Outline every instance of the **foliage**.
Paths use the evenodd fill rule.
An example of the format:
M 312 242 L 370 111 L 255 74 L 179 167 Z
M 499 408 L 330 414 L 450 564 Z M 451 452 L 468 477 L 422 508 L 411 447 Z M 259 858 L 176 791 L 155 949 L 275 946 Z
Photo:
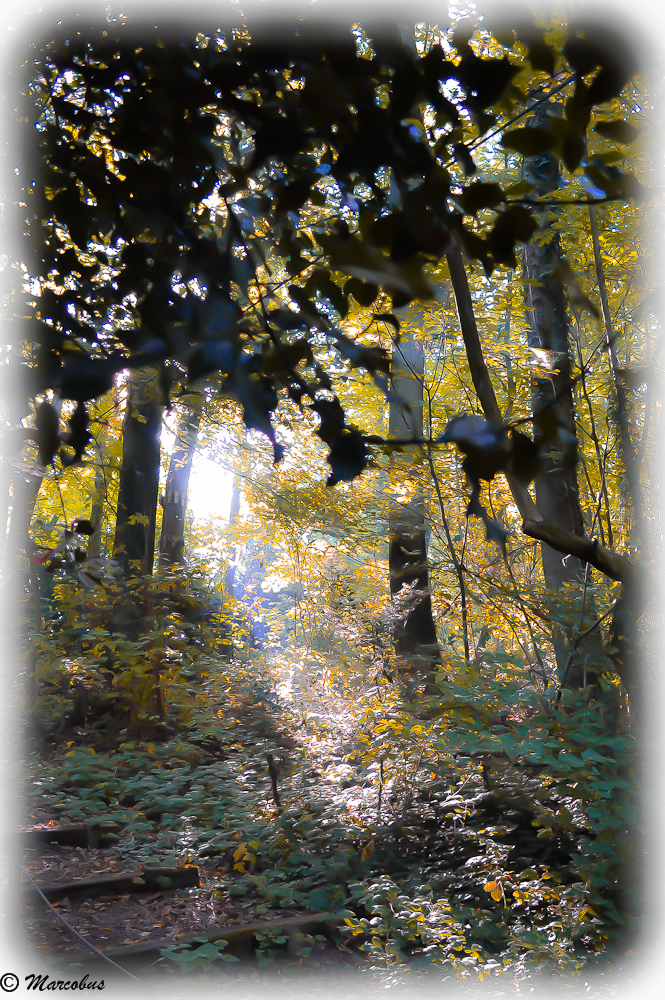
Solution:
M 507 473 L 526 491 L 548 448 L 577 478 L 585 544 L 642 562 L 660 553 L 653 434 L 662 402 L 645 388 L 659 364 L 655 317 L 643 291 L 655 282 L 632 197 L 649 174 L 643 146 L 632 143 L 646 97 L 621 43 L 553 20 L 534 33 L 421 25 L 392 35 L 367 22 L 347 35 L 281 40 L 255 29 L 125 44 L 123 32 L 62 38 L 39 47 L 30 68 L 39 172 L 26 200 L 35 253 L 26 271 L 35 318 L 22 352 L 35 410 L 9 444 L 44 467 L 30 528 L 37 560 L 22 594 L 31 629 L 23 697 L 30 728 L 32 800 L 68 820 L 104 817 L 126 824 L 116 850 L 131 861 L 214 862 L 214 892 L 257 918 L 277 908 L 336 913 L 341 936 L 388 985 L 434 970 L 452 979 L 572 974 L 619 963 L 643 925 L 644 909 L 634 874 L 641 729 L 639 702 L 615 672 L 625 586 L 584 560 L 580 579 L 548 592 L 536 541 L 519 531 L 525 519 Z M 124 407 L 132 405 L 121 370 L 156 364 L 172 431 L 195 382 L 204 401 L 198 448 L 233 473 L 236 507 L 206 522 L 192 513 L 185 531 L 187 566 L 125 580 L 112 559 Z M 532 347 L 519 244 L 540 245 L 554 237 L 562 253 L 558 277 L 567 291 L 575 449 L 554 433 L 541 449 L 525 431 L 534 419 L 533 380 L 554 377 L 559 359 Z M 422 658 L 395 655 L 395 626 L 420 595 L 407 589 L 390 598 L 390 525 L 407 508 L 422 520 L 438 649 L 433 684 L 422 682 Z M 422 347 L 423 439 L 407 442 L 390 437 L 391 361 L 408 338 Z M 480 354 L 502 423 L 487 418 L 464 333 L 448 255 L 459 242 L 470 261 L 467 274 Z M 530 171 L 538 151 L 553 154 L 563 182 L 537 205 Z M 199 949 L 166 949 L 183 971 L 212 969 L 225 947 L 201 941 Z M 537 88 L 547 97 L 549 127 L 539 130 L 520 117 Z M 257 941 L 262 964 L 279 959 L 285 935 L 268 933 Z M 74 521 L 99 525 L 99 547 L 85 546 Z M 47 573 L 64 538 L 71 560 Z M 595 304 L 605 284 L 610 334 Z M 317 942 L 299 944 L 303 961 Z
M 178 965 L 181 972 L 190 973 L 194 971 L 207 972 L 215 968 L 215 964 L 219 961 L 228 962 L 239 961 L 235 956 L 224 954 L 225 950 L 229 943 L 222 938 L 210 943 L 205 937 L 196 939 L 198 947 L 193 948 L 188 945 L 175 945 L 162 949 L 160 962 L 166 960 Z
M 214 594 L 206 593 L 194 574 L 187 579 L 180 570 L 168 570 L 153 578 L 133 578 L 126 580 L 114 573 L 111 561 L 105 565 L 104 586 L 91 591 L 72 587 L 64 572 L 55 570 L 50 595 L 42 597 L 42 609 L 45 613 L 43 629 L 34 636 L 36 699 L 28 710 L 42 733 L 62 738 L 65 733 L 80 738 L 96 732 L 115 739 L 122 731 L 152 737 L 191 718 L 192 703 L 201 695 L 195 684 L 205 675 L 206 663 L 201 654 L 211 657 L 229 646 L 231 613 Z
M 51 388 L 77 403 L 66 439 L 36 428 L 45 465 L 60 451 L 64 465 L 81 458 L 90 439 L 86 403 L 109 389 L 118 370 L 160 363 L 162 387 L 214 373 L 222 375 L 221 391 L 241 403 L 245 425 L 269 436 L 276 461 L 284 454 L 270 418 L 281 395 L 320 418 L 316 433 L 328 447 L 329 483 L 351 480 L 367 466 L 365 437 L 346 417 L 331 380 L 338 372 L 365 369 L 385 391 L 390 358 L 383 348 L 340 329 L 353 301 L 369 307 L 383 288 L 394 308 L 435 295 L 427 272 L 457 243 L 491 275 L 497 265 L 516 267 L 515 244 L 531 239 L 538 227 L 516 157 L 492 182 L 476 179 L 479 150 L 502 131 L 504 147 L 528 156 L 548 149 L 569 174 L 567 203 L 586 203 L 589 185 L 599 202 L 639 195 L 639 181 L 615 166 L 624 153 L 602 147 L 608 136 L 622 146 L 634 137 L 621 119 L 596 120 L 595 111 L 618 99 L 634 71 L 634 56 L 619 36 L 557 25 L 544 34 L 534 26 L 474 34 L 472 26 L 416 28 L 403 34 L 387 25 L 324 33 L 304 22 L 296 38 L 275 27 L 163 40 L 159 29 L 137 48 L 121 29 L 63 35 L 40 46 L 29 67 L 37 179 L 24 193 L 28 201 L 29 273 L 40 287 L 27 339 L 35 345 L 37 366 L 25 371 L 30 396 Z M 527 90 L 546 94 L 567 90 L 562 118 L 551 117 L 551 129 L 505 128 L 525 112 Z M 399 320 L 385 302 L 374 316 L 399 330 Z
M 135 839 L 131 854 L 149 859 L 158 848 L 180 862 L 207 855 L 219 860 L 219 890 L 261 913 L 274 906 L 338 911 L 352 939 L 359 936 L 372 966 L 395 976 L 397 966 L 414 970 L 439 964 L 456 975 L 486 975 L 505 968 L 513 976 L 551 969 L 565 974 L 582 968 L 608 947 L 626 941 L 616 887 L 622 844 L 634 805 L 635 769 L 630 731 L 611 735 L 601 706 L 585 706 L 583 696 L 568 692 L 558 706 L 534 690 L 516 659 L 496 654 L 479 669 L 454 669 L 454 681 L 441 676 L 436 717 L 422 720 L 388 681 L 369 689 L 351 730 L 339 728 L 334 716 L 305 711 L 299 729 L 291 721 L 298 704 L 257 714 L 258 663 L 239 679 L 237 663 L 229 676 L 207 680 L 198 721 L 176 741 L 121 744 L 117 751 L 97 753 L 89 746 L 66 748 L 40 767 L 40 797 L 74 820 L 103 816 L 127 823 Z M 274 808 L 264 756 L 267 746 L 284 762 L 280 774 L 281 811 Z M 263 959 L 271 959 L 278 941 L 261 941 Z

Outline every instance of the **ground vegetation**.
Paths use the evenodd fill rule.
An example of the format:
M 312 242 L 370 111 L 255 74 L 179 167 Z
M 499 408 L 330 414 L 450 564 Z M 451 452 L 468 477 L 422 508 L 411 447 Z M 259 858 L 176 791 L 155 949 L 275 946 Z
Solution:
M 29 137 L 18 174 L 21 239 L 14 265 L 23 287 L 4 370 L 18 389 L 4 413 L 6 634 L 18 636 L 18 684 L 28 748 L 26 807 L 34 822 L 109 820 L 121 824 L 113 861 L 202 864 L 203 885 L 182 894 L 214 921 L 306 912 L 333 912 L 342 954 L 389 986 L 429 974 L 469 981 L 619 970 L 640 945 L 648 919 L 641 797 L 654 670 L 645 628 L 655 618 L 661 531 L 656 493 L 661 354 L 650 245 L 640 226 L 644 204 L 658 205 L 649 153 L 649 89 L 634 45 L 596 25 L 532 18 L 508 27 L 478 16 L 439 24 L 350 23 L 323 31 L 318 21 L 249 23 L 233 29 L 73 28 L 32 46 L 18 88 Z M 190 481 L 198 453 L 233 477 L 216 514 L 198 517 Z M 229 976 L 222 945 L 202 944 L 199 951 L 164 950 L 168 967 Z M 262 962 L 277 961 L 282 941 L 267 932 L 258 945 Z M 307 966 L 315 938 L 294 959 Z M 164 919 L 137 934 L 157 938 Z

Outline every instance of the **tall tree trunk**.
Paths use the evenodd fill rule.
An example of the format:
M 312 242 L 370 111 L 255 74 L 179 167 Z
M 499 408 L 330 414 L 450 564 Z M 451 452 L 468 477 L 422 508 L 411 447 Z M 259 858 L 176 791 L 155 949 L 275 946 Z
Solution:
M 616 353 L 616 347 L 603 264 L 595 205 L 589 205 L 589 214 L 594 253 L 594 259 L 607 346 L 609 365 L 614 384 L 616 404 L 614 414 L 627 482 L 629 497 L 629 505 L 632 509 L 634 523 L 640 542 L 641 551 L 644 552 L 648 545 L 649 535 L 648 527 L 644 518 L 640 485 L 639 459 L 631 438 L 629 420 L 627 393 L 620 374 L 620 363 Z
M 163 514 L 159 548 L 160 556 L 160 566 L 171 564 L 180 564 L 184 562 L 184 548 L 185 516 L 190 475 L 202 413 L 203 399 L 202 395 L 195 395 L 188 404 L 179 422 L 174 449 L 171 456 L 164 495 L 162 499 Z
M 9 589 L 10 595 L 9 607 L 14 607 L 14 602 L 21 602 L 25 599 L 29 573 L 29 561 L 33 555 L 28 533 L 37 497 L 42 481 L 43 468 L 35 464 L 33 468 L 25 467 L 17 468 L 12 478 L 13 496 L 11 500 L 11 510 L 5 555 L 6 577 L 5 586 Z
M 390 517 L 389 571 L 391 596 L 397 595 L 404 586 L 413 587 L 417 596 L 397 626 L 395 634 L 396 653 L 409 665 L 415 674 L 421 674 L 416 665 L 422 657 L 427 665 L 424 672 L 427 680 L 431 680 L 433 663 L 439 658 L 438 640 L 433 619 L 428 570 L 424 503 L 422 494 L 419 490 L 408 503 L 394 503 Z M 423 439 L 423 404 L 424 350 L 421 342 L 415 339 L 412 333 L 407 333 L 394 349 L 391 371 L 393 389 L 401 402 L 391 399 L 389 414 L 389 434 L 398 439 Z M 405 456 L 395 455 L 392 475 L 398 475 L 412 460 L 410 447 Z
M 98 466 L 95 471 L 94 488 L 90 517 L 94 530 L 88 541 L 87 552 L 89 559 L 101 557 L 101 549 L 103 511 L 107 490 L 106 478 L 102 467 Z
M 549 369 L 548 374 L 534 376 L 532 384 L 532 402 L 535 438 L 540 447 L 542 467 L 535 480 L 537 507 L 545 518 L 578 535 L 584 535 L 584 522 L 580 504 L 577 470 L 577 442 L 572 384 L 569 332 L 564 286 L 558 276 L 561 264 L 560 238 L 548 222 L 548 208 L 540 212 L 541 234 L 524 246 L 523 257 L 528 346 L 538 352 L 543 350 L 547 355 L 536 355 L 536 363 Z M 546 543 L 541 542 L 541 554 L 546 587 L 556 593 L 568 583 L 583 585 L 586 565 L 574 555 L 566 557 Z M 535 193 L 540 196 L 557 189 L 559 181 L 559 162 L 550 152 L 525 158 L 524 176 L 535 186 Z M 583 682 L 582 669 L 569 663 L 567 646 L 571 637 L 555 624 L 553 630 L 554 647 L 560 678 L 567 669 L 566 684 L 578 688 Z M 535 127 L 546 127 L 548 104 L 536 108 L 533 120 Z M 550 233 L 548 238 L 542 239 L 542 229 Z
M 549 352 L 545 362 L 552 366 L 548 376 L 535 376 L 532 383 L 532 400 L 535 432 L 541 443 L 542 470 L 535 480 L 537 505 L 544 517 L 578 534 L 584 535 L 584 524 L 580 506 L 576 467 L 577 444 L 569 346 L 569 334 L 564 286 L 557 276 L 561 261 L 559 235 L 548 226 L 548 209 L 541 212 L 541 228 L 551 231 L 550 238 L 543 240 L 542 235 L 525 245 L 523 255 L 528 345 L 537 351 Z M 559 590 L 566 581 L 580 581 L 584 567 L 574 555 L 565 558 L 543 541 L 541 548 L 545 580 L 550 589 Z M 558 187 L 558 160 L 550 153 L 525 158 L 525 174 L 535 186 L 537 195 L 544 195 Z M 533 123 L 537 127 L 547 127 L 547 103 L 536 110 Z
M 32 468 L 18 468 L 14 473 L 12 481 L 13 494 L 5 552 L 2 597 L 2 639 L 11 646 L 17 640 L 25 645 L 28 657 L 27 666 L 27 690 L 30 701 L 35 700 L 37 648 L 34 638 L 26 636 L 25 631 L 41 631 L 41 601 L 37 567 L 32 561 L 34 550 L 28 533 L 38 493 L 43 480 L 42 467 L 35 464 Z
M 535 240 L 524 248 L 524 274 L 527 284 L 528 343 L 530 347 L 550 352 L 554 369 L 548 377 L 534 377 L 532 388 L 532 402 L 536 435 L 541 444 L 542 469 L 535 481 L 537 505 L 544 517 L 578 534 L 584 534 L 584 524 L 580 504 L 575 461 L 577 441 L 576 437 L 564 292 L 561 282 L 551 276 L 560 260 L 559 236 L 555 236 L 548 242 L 539 245 Z M 583 571 L 580 560 L 573 556 L 566 558 L 543 541 L 541 548 L 545 580 L 550 589 L 559 590 L 566 581 L 579 580 Z
M 11 472 L 9 462 L 2 458 L 2 466 L 0 470 L 0 522 L 2 526 L 2 549 L 0 557 L 4 558 L 5 549 L 7 544 L 7 539 L 9 523 L 9 489 L 11 478 Z
M 228 524 L 229 530 L 233 529 L 239 513 L 240 505 L 240 480 L 238 476 L 234 474 L 232 485 L 231 499 Z M 226 591 L 230 599 L 235 599 L 235 565 L 237 553 L 237 546 L 233 544 L 231 554 L 231 562 L 227 569 L 225 580 Z
M 162 394 L 157 378 L 149 371 L 143 370 L 132 375 L 128 381 L 127 405 L 123 422 L 123 453 L 119 486 L 113 556 L 120 564 L 125 576 L 138 574 L 149 575 L 153 569 L 157 503 L 160 465 L 160 443 L 162 412 Z

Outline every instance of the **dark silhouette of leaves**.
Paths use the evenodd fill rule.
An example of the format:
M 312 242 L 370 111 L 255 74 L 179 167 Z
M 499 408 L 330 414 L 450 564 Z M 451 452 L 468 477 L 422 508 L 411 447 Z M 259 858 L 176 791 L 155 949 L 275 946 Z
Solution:
M 92 437 L 88 430 L 89 422 L 89 417 L 83 404 L 80 401 L 68 421 L 68 431 L 63 437 L 63 441 L 74 450 L 74 455 L 72 459 L 63 460 L 63 464 L 70 465 L 81 460 L 87 445 L 92 439 Z
M 478 517 L 483 521 L 486 531 L 486 540 L 493 541 L 500 545 L 503 552 L 505 552 L 505 543 L 510 534 L 499 522 L 489 516 L 487 511 L 480 502 L 480 490 L 479 486 L 475 486 L 468 504 L 466 511 L 467 516 L 474 516 Z
M 630 123 L 623 120 L 622 119 L 598 121 L 594 127 L 594 131 L 598 132 L 602 137 L 612 141 L 627 145 L 632 143 L 638 138 L 640 131 L 637 127 Z
M 477 415 L 460 415 L 449 422 L 440 440 L 454 443 L 465 456 L 462 466 L 473 484 L 478 483 L 481 479 L 490 481 L 497 472 L 506 468 L 510 458 L 510 447 L 505 427 L 493 425 Z
M 321 422 L 319 427 L 316 432 L 319 437 L 327 444 L 332 445 L 343 431 L 345 418 L 344 411 L 339 400 L 318 399 L 309 407 L 320 416 Z
M 509 149 L 513 149 L 524 156 L 534 156 L 553 149 L 557 144 L 556 136 L 549 130 L 528 125 L 505 132 L 502 137 L 502 144 Z
M 477 168 L 474 162 L 468 147 L 463 143 L 456 143 L 453 147 L 453 156 L 462 168 L 466 176 L 472 176 L 477 172 Z
M 586 150 L 586 143 L 583 135 L 576 131 L 571 129 L 566 135 L 563 141 L 562 148 L 562 159 L 567 170 L 571 173 L 575 171 L 585 156 Z
M 38 407 L 35 414 L 36 437 L 38 449 L 39 462 L 45 466 L 50 464 L 56 453 L 60 443 L 59 430 L 59 418 L 56 410 L 51 403 L 45 402 Z
M 489 235 L 487 241 L 492 253 L 494 260 L 513 268 L 517 267 L 514 251 L 514 247 L 517 242 L 527 242 L 537 229 L 537 224 L 528 210 L 521 206 L 515 205 L 507 208 L 499 214 Z
M 341 481 L 350 481 L 362 473 L 367 463 L 365 442 L 362 434 L 355 430 L 345 430 L 334 443 L 327 458 L 332 470 L 327 482 L 327 486 L 332 486 Z
M 481 208 L 494 208 L 505 200 L 504 192 L 499 184 L 493 183 L 486 183 L 478 181 L 467 186 L 462 194 L 457 199 L 467 213 L 475 215 Z
M 362 281 L 358 278 L 352 277 L 345 282 L 344 291 L 346 295 L 352 294 L 360 306 L 370 306 L 375 300 L 378 294 L 378 286 L 370 282 Z
M 569 62 L 582 77 L 599 67 L 601 68 L 585 92 L 585 102 L 590 105 L 603 103 L 619 95 L 636 70 L 636 59 L 625 38 L 620 45 L 615 34 L 595 26 L 578 30 L 565 44 L 564 53 Z M 585 37 L 579 37 L 580 30 L 584 31 Z
M 532 439 L 521 432 L 513 430 L 510 437 L 511 453 L 510 463 L 512 472 L 526 485 L 531 482 L 539 472 L 542 464 L 538 447 Z
M 541 70 L 549 75 L 554 75 L 555 69 L 555 54 L 545 41 L 542 32 L 532 25 L 526 25 L 517 29 L 518 38 L 525 44 L 527 48 L 529 61 L 534 69 Z
M 498 264 L 515 267 L 515 245 L 534 234 L 529 206 L 501 204 L 530 190 L 472 180 L 477 170 L 465 130 L 470 122 L 483 137 L 510 102 L 523 101 L 513 84 L 520 67 L 506 56 L 486 58 L 473 52 L 466 29 L 455 32 L 456 66 L 436 43 L 423 56 L 408 46 L 395 26 L 365 24 L 374 55 L 360 59 L 350 34 L 318 32 L 301 21 L 296 34 L 273 22 L 252 29 L 252 38 L 228 38 L 228 48 L 196 46 L 191 38 L 141 28 L 140 45 L 109 26 L 36 48 L 33 81 L 45 111 L 31 136 L 37 148 L 35 187 L 25 213 L 31 275 L 41 282 L 30 341 L 36 343 L 36 369 L 26 370 L 26 388 L 34 394 L 52 388 L 81 405 L 109 390 L 119 370 L 157 363 L 166 405 L 173 386 L 214 374 L 241 400 L 248 425 L 267 433 L 279 452 L 270 423 L 278 385 L 297 403 L 324 389 L 332 394 L 332 378 L 316 361 L 316 382 L 310 386 L 295 369 L 314 357 L 289 342 L 298 329 L 299 344 L 325 331 L 338 357 L 367 370 L 379 385 L 387 371 L 384 353 L 338 335 L 330 307 L 343 319 L 352 305 L 372 306 L 381 289 L 391 297 L 393 309 L 435 294 L 422 269 L 450 251 L 453 239 L 490 274 Z M 552 118 L 551 129 L 513 128 L 504 134 L 503 145 L 533 159 L 546 153 L 555 177 L 560 160 L 570 172 L 580 172 L 592 106 L 617 95 L 632 74 L 634 55 L 607 30 L 574 27 L 560 61 L 538 27 L 523 24 L 500 36 L 511 46 L 517 36 L 527 47 L 531 68 L 546 73 L 573 68 L 577 81 L 560 120 Z M 638 181 L 597 157 L 585 169 L 582 184 L 611 199 L 640 196 Z M 295 306 L 290 311 L 268 293 L 252 305 L 253 288 L 267 285 L 259 269 L 276 256 L 292 280 L 287 290 Z M 622 145 L 635 139 L 631 123 L 610 121 L 597 123 L 597 134 Z M 346 428 L 342 414 L 333 434 L 330 413 L 319 431 L 331 448 Z M 77 460 L 86 429 L 62 451 L 66 461 Z M 222 209 L 210 211 L 207 198 L 217 187 Z M 442 92 L 445 81 L 458 81 L 454 102 Z M 435 124 L 421 119 L 424 103 L 434 108 Z M 452 155 L 465 176 L 442 165 Z M 480 214 L 484 209 L 499 210 L 490 224 Z M 47 286 L 55 274 L 61 277 L 59 292 Z M 443 131 L 431 146 L 432 128 Z
M 82 534 L 88 536 L 94 535 L 95 527 L 91 521 L 87 519 L 75 519 L 72 525 L 72 530 L 77 534 Z

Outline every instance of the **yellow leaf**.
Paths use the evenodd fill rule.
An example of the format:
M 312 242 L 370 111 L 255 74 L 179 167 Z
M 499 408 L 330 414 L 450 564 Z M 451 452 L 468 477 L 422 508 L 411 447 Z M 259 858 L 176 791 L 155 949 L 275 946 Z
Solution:
M 488 881 L 488 882 L 484 884 L 483 888 L 488 891 L 490 891 L 497 888 L 497 881 Z
M 248 853 L 246 846 L 242 843 L 233 854 L 234 861 L 237 861 Z
M 234 865 L 234 870 L 236 870 L 241 873 L 245 873 L 245 867 L 243 863 L 239 862 Z
M 502 897 L 502 892 L 498 889 L 496 889 L 491 892 L 491 896 L 495 901 L 499 901 Z

